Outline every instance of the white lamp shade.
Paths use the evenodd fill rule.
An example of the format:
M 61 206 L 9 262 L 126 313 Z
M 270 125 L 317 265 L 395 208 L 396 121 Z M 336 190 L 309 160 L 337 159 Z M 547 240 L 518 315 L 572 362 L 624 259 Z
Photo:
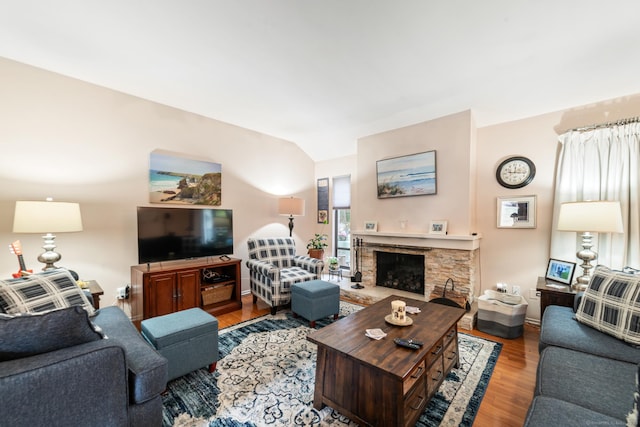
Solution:
M 45 201 L 16 201 L 13 228 L 13 232 L 18 233 L 46 233 L 77 232 L 83 229 L 79 203 Z
M 305 200 L 300 198 L 288 197 L 290 198 L 280 198 L 278 201 L 278 213 L 281 215 L 304 216 L 305 212 Z
M 584 201 L 580 202 L 570 202 L 561 204 L 557 229 L 561 231 L 588 232 L 603 233 L 623 233 L 623 226 L 621 209 L 619 201 Z

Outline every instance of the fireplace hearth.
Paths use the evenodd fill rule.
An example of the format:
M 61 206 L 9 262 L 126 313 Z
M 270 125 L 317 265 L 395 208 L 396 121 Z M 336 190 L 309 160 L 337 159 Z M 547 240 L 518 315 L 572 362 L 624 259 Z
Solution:
M 420 295 L 424 295 L 425 287 L 425 280 L 424 276 L 425 272 L 425 259 L 424 255 L 386 252 L 376 251 L 376 285 L 416 293 Z

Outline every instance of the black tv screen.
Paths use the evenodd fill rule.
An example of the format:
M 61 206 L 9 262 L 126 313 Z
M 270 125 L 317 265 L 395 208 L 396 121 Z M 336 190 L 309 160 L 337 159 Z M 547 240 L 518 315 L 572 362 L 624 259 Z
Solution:
M 204 208 L 200 209 L 186 208 L 138 207 L 137 212 L 138 240 L 138 253 L 139 263 L 195 258 L 219 255 L 228 255 L 233 253 L 233 231 L 232 210 Z

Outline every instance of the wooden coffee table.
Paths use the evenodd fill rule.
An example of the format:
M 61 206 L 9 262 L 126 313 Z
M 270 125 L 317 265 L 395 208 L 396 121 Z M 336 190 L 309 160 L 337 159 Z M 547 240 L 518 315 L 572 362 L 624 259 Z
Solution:
M 314 407 L 319 410 L 326 404 L 361 425 L 374 426 L 413 426 L 429 401 L 454 365 L 458 365 L 457 323 L 466 311 L 461 309 L 392 295 L 379 302 L 312 333 L 307 338 L 318 346 L 314 399 Z M 383 319 L 390 313 L 392 300 L 404 300 L 407 305 L 418 307 L 422 313 L 409 316 L 414 322 L 409 326 L 393 326 Z M 418 351 L 397 346 L 393 338 L 412 339 L 425 343 Z M 388 335 L 381 340 L 370 339 L 365 334 L 366 329 L 380 328 Z

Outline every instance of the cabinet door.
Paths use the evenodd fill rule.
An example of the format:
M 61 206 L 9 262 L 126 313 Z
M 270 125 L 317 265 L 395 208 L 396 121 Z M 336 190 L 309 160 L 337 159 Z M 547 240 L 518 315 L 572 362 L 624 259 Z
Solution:
M 145 306 L 145 318 L 154 317 L 171 313 L 175 311 L 174 307 L 176 299 L 176 277 L 175 273 L 160 273 L 149 275 L 148 280 L 144 290 Z
M 177 311 L 183 310 L 200 306 L 200 272 L 199 268 L 194 270 L 188 270 L 177 272 Z

